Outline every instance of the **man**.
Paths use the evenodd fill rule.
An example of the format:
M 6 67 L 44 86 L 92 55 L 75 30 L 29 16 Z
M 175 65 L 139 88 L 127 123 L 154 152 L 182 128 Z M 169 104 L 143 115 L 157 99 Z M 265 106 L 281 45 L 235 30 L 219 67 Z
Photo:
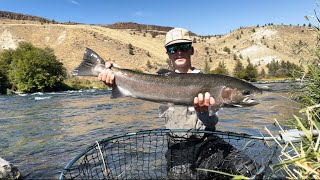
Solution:
M 170 129 L 203 129 L 214 130 L 218 119 L 214 113 L 210 118 L 209 116 L 208 109 L 209 105 L 214 107 L 215 103 L 215 99 L 209 95 L 211 94 L 207 92 L 204 94 L 200 93 L 198 96 L 194 98 L 194 108 L 185 108 L 186 114 L 190 114 L 186 120 L 181 120 L 181 118 L 169 118 L 170 115 L 166 114 L 166 127 Z M 181 28 L 176 28 L 169 31 L 166 36 L 165 48 L 166 48 L 168 56 L 171 62 L 176 73 L 200 73 L 200 71 L 191 66 L 191 57 L 194 53 L 194 49 L 192 45 L 192 41 L 188 30 Z M 106 66 L 107 70 L 103 71 L 98 77 L 98 79 L 104 81 L 107 85 L 112 86 L 114 83 L 114 75 L 110 67 L 114 64 L 111 62 L 107 62 L 105 66 Z M 178 116 L 178 114 L 172 114 L 172 116 Z M 194 113 L 195 110 L 198 113 Z M 198 115 L 199 117 L 201 120 L 198 119 Z
M 189 179 L 200 178 L 212 178 L 212 176 L 204 172 L 202 173 L 197 173 L 196 168 L 216 169 L 217 167 L 228 166 L 223 169 L 231 169 L 229 168 L 235 164 L 223 164 L 223 159 L 233 157 L 234 155 L 238 155 L 238 151 L 232 146 L 216 136 L 210 136 L 206 134 L 185 134 L 178 133 L 174 134 L 170 134 L 168 141 L 168 150 L 166 154 L 167 162 L 167 166 L 169 174 L 169 178 Z M 169 108 L 164 115 L 166 128 L 171 129 L 176 129 L 215 130 L 215 126 L 218 122 L 218 118 L 215 111 L 218 109 L 214 99 L 207 91 L 203 93 L 199 93 L 197 97 L 194 96 L 193 107 L 177 106 L 173 106 Z M 194 53 L 194 49 L 189 31 L 182 28 L 174 28 L 166 34 L 165 46 L 166 52 L 173 66 L 174 71 L 177 73 L 201 73 L 201 71 L 193 67 L 191 61 L 191 57 Z M 107 62 L 106 65 L 107 70 L 104 71 L 97 77 L 104 82 L 111 87 L 115 82 L 114 74 L 110 68 L 112 66 L 112 62 Z M 231 173 L 242 174 L 246 174 L 238 169 L 229 171 Z M 233 154 L 233 156 L 228 156 L 228 154 Z

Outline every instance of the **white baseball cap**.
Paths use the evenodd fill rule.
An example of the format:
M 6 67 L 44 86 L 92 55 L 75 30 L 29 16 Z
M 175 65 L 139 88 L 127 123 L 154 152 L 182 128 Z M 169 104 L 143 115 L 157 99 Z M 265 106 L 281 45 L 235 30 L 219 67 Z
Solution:
M 175 28 L 167 32 L 166 36 L 165 47 L 173 44 L 180 43 L 192 43 L 191 36 L 190 38 L 190 33 L 187 29 L 181 28 Z

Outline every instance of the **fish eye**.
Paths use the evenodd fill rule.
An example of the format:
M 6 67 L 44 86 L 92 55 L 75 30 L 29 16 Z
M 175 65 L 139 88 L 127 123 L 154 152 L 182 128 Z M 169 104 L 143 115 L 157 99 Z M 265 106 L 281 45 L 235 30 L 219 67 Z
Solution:
M 243 90 L 242 93 L 244 95 L 250 95 L 251 94 L 250 90 Z

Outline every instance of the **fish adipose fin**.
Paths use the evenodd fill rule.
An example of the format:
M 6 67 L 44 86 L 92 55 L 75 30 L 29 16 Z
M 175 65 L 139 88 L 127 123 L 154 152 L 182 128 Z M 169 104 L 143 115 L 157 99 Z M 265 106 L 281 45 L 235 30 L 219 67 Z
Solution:
M 83 58 L 83 60 L 79 66 L 72 71 L 72 75 L 77 76 L 98 76 L 99 73 L 103 70 L 105 62 L 98 54 L 89 48 L 86 48 Z

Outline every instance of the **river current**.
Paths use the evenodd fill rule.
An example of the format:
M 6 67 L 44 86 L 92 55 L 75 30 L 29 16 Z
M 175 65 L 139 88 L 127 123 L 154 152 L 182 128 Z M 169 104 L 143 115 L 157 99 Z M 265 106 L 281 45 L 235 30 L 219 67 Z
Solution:
M 110 99 L 110 91 L 94 90 L 84 90 L 82 91 L 70 91 L 50 93 L 40 93 L 0 96 L 0 156 L 14 164 L 22 171 L 24 178 L 28 179 L 41 178 L 58 178 L 65 165 L 74 157 L 94 142 L 113 135 L 160 128 L 164 128 L 164 118 L 157 118 L 159 104 L 131 98 Z M 282 124 L 294 114 L 298 114 L 298 105 L 294 102 L 288 99 L 288 83 L 273 83 L 269 84 L 258 84 L 258 86 L 270 86 L 275 91 L 269 92 L 265 92 L 258 97 L 262 103 L 253 107 L 243 108 L 224 108 L 219 111 L 219 122 L 216 130 L 238 132 L 258 135 L 262 134 L 267 135 L 266 128 L 277 134 L 278 129 L 274 124 L 276 118 Z

